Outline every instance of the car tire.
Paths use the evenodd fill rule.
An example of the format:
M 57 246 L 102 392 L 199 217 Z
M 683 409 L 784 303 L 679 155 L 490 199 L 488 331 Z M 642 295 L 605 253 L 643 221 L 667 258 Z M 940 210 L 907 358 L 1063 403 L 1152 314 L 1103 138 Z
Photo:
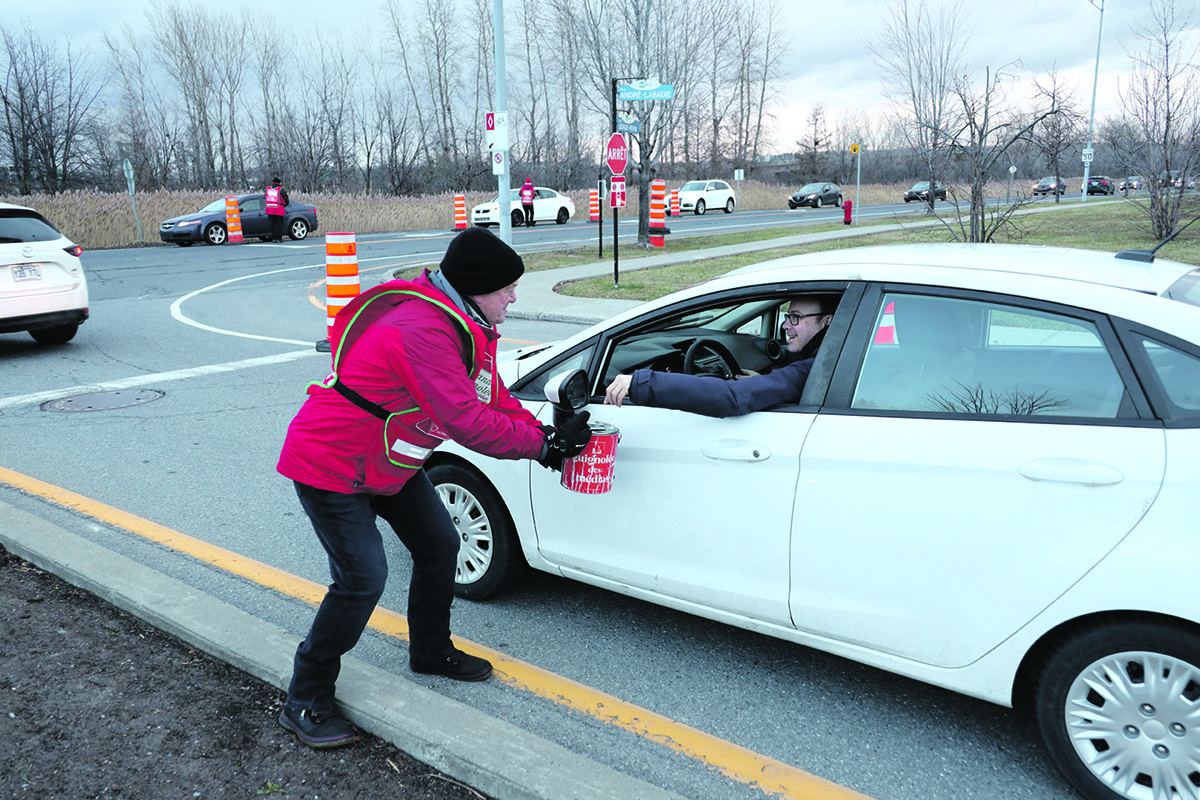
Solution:
M 79 326 L 76 322 L 67 324 L 44 328 L 35 329 L 29 331 L 30 336 L 38 343 L 46 345 L 59 345 L 67 343 L 76 335 Z
M 842 207 L 844 201 L 842 195 L 838 195 L 834 205 L 837 207 Z
M 427 475 L 448 511 L 459 534 L 460 547 L 455 579 L 455 595 L 466 599 L 479 600 L 491 597 L 517 580 L 528 568 L 509 513 L 497 491 L 485 478 L 469 467 L 453 462 L 442 462 L 426 469 Z
M 567 207 L 561 207 L 556 216 L 556 224 L 562 225 L 567 223 L 570 217 Z
M 702 199 L 696 202 L 694 214 L 697 215 L 704 215 L 706 212 L 706 206 L 705 201 Z
M 1088 800 L 1131 800 L 1135 798 L 1195 795 L 1195 786 L 1188 782 L 1200 753 L 1194 718 L 1197 688 L 1200 684 L 1200 635 L 1186 627 L 1168 622 L 1131 617 L 1087 630 L 1059 644 L 1044 660 L 1033 698 L 1037 725 L 1054 761 L 1070 781 Z M 1176 795 L 1170 787 L 1176 776 L 1185 783 Z
M 300 241 L 306 239 L 309 231 L 309 225 L 303 218 L 297 218 L 292 221 L 288 228 L 288 234 L 291 239 L 295 241 Z
M 223 224 L 217 223 L 210 223 L 204 230 L 203 238 L 206 244 L 213 245 L 221 245 L 225 243 L 227 239 L 227 231 Z
M 816 209 L 820 209 L 822 205 L 822 200 L 819 196 L 814 199 L 813 208 Z
M 733 199 L 729 198 L 726 203 L 724 208 L 725 214 L 732 214 L 735 208 L 735 203 Z
M 520 210 L 515 210 L 511 212 L 511 223 L 512 227 L 520 227 L 524 225 L 524 213 Z

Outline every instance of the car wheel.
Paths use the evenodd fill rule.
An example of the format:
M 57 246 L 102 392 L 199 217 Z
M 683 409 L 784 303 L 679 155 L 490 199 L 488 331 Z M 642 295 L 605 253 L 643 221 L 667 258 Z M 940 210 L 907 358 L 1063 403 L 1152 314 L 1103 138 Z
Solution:
M 309 231 L 309 227 L 307 223 L 304 219 L 298 218 L 292 221 L 289 227 L 289 237 L 293 240 L 297 241 L 304 240 L 307 236 Z
M 517 210 L 511 211 L 511 223 L 512 227 L 521 227 L 524 223 L 524 216 L 523 211 Z
M 76 334 L 79 326 L 76 322 L 52 327 L 30 330 L 29 334 L 37 343 L 48 345 L 60 345 L 69 342 Z
M 204 229 L 204 239 L 207 244 L 212 245 L 222 245 L 227 239 L 227 232 L 225 227 L 219 223 L 212 223 Z
M 517 579 L 528 568 L 507 509 L 499 495 L 489 482 L 472 469 L 453 463 L 442 463 L 426 469 L 428 476 L 449 513 L 459 534 L 460 546 L 455 578 L 455 594 L 466 599 L 478 600 L 490 597 Z
M 821 208 L 822 204 L 822 200 L 819 196 L 815 198 L 813 205 L 813 209 L 817 209 Z
M 562 225 L 567 223 L 570 217 L 570 215 L 566 207 L 561 207 L 558 212 L 555 220 L 557 224 Z
M 1063 643 L 1048 656 L 1035 690 L 1034 707 L 1039 729 L 1055 763 L 1082 794 L 1091 800 L 1126 800 L 1196 796 L 1195 765 L 1200 759 L 1200 736 L 1195 711 L 1200 694 L 1200 637 L 1193 630 L 1167 623 L 1132 619 L 1089 630 Z
M 842 207 L 844 200 L 843 202 L 843 197 L 842 195 L 838 195 L 835 202 L 835 206 L 840 207 Z
M 733 198 L 728 198 L 724 210 L 726 214 L 732 214 L 735 208 L 735 204 Z
M 697 201 L 694 211 L 695 215 L 704 215 L 706 212 L 706 206 L 705 201 L 701 199 Z

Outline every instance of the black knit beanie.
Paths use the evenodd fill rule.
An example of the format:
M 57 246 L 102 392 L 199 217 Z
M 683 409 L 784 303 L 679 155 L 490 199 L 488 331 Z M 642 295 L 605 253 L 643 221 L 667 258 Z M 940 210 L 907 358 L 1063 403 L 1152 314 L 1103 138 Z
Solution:
M 460 293 L 465 296 L 485 295 L 503 288 L 517 281 L 525 271 L 522 257 L 501 239 L 486 229 L 476 226 L 465 229 L 452 240 L 440 264 L 441 272 L 448 282 Z

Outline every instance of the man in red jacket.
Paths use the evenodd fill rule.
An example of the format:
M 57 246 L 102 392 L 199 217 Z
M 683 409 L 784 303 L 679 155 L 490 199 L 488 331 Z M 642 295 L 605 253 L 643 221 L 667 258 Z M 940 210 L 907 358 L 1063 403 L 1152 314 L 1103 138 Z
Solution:
M 361 294 L 337 315 L 332 336 L 333 374 L 309 388 L 309 397 L 290 424 L 277 467 L 292 482 L 329 560 L 332 582 L 305 641 L 297 648 L 288 699 L 278 721 L 312 748 L 348 745 L 357 738 L 354 728 L 334 713 L 334 690 L 342 656 L 357 643 L 385 586 L 388 565 L 376 519 L 382 516 L 410 552 L 414 561 L 408 601 L 411 670 L 466 681 L 486 680 L 493 668 L 489 662 L 454 648 L 449 632 L 459 540 L 456 528 L 421 465 L 445 438 L 495 458 L 532 459 L 559 470 L 563 459 L 580 453 L 590 437 L 586 411 L 555 429 L 540 424 L 506 389 L 495 370 L 497 333 L 524 269 L 520 255 L 488 230 L 472 226 L 452 240 L 437 272 L 428 271 L 413 281 L 390 281 Z

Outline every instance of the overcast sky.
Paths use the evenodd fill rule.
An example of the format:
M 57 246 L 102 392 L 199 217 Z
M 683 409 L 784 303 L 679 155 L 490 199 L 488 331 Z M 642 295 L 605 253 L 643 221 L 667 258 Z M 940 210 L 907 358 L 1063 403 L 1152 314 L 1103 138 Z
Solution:
M 774 110 L 777 118 L 774 151 L 793 151 L 814 103 L 823 104 L 827 119 L 880 110 L 887 107 L 875 66 L 863 43 L 876 39 L 887 17 L 888 0 L 782 0 L 778 25 L 792 39 L 782 100 Z M 966 29 L 973 31 L 968 48 L 971 76 L 982 76 L 984 68 L 1019 64 L 1023 76 L 1044 75 L 1055 68 L 1085 114 L 1090 106 L 1101 12 L 1087 0 L 1009 0 L 1003 3 L 981 4 L 963 3 Z M 4 15 L 10 29 L 27 18 L 44 39 L 70 35 L 75 46 L 84 45 L 99 53 L 99 33 L 117 31 L 125 22 L 144 31 L 149 0 L 53 0 L 37 3 L 3 0 L 12 12 Z M 1106 0 L 1096 107 L 1096 121 L 1119 111 L 1118 85 L 1130 72 L 1129 51 L 1138 46 L 1134 27 L 1148 19 L 1147 0 Z M 301 33 L 318 26 L 328 31 L 339 30 L 347 41 L 356 33 L 379 25 L 381 3 L 369 0 L 336 3 L 325 0 L 278 0 L 260 7 L 273 10 L 280 26 Z M 1015 90 L 1010 98 L 1015 102 L 1031 96 L 1027 90 Z M 1194 5 L 1192 22 L 1200 25 L 1200 5 Z M 1178 0 L 1180 9 L 1186 10 L 1194 0 Z

